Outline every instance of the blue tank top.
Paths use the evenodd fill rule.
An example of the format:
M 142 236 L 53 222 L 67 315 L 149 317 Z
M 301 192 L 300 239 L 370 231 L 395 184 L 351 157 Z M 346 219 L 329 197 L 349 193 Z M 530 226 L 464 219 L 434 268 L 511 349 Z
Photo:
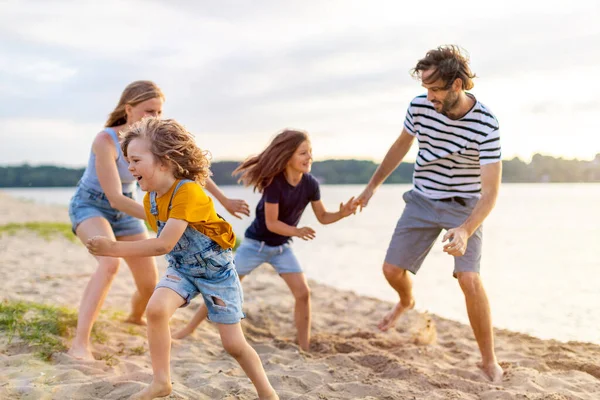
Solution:
M 113 128 L 107 127 L 103 130 L 111 135 L 115 144 L 117 152 L 117 156 L 116 163 L 119 175 L 122 185 L 122 193 L 132 193 L 135 189 L 135 179 L 128 169 L 128 163 L 123 154 L 116 131 Z M 100 192 L 104 192 L 98 179 L 95 162 L 97 157 L 91 149 L 88 164 L 80 181 L 79 184 L 92 189 L 96 190 Z

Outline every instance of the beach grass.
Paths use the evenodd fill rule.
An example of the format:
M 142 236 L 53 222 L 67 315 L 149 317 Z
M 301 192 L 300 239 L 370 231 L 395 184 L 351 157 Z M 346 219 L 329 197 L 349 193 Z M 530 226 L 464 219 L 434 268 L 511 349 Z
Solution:
M 44 360 L 49 360 L 53 353 L 65 351 L 64 338 L 70 337 L 77 324 L 77 311 L 67 307 L 60 307 L 31 302 L 5 300 L 0 303 L 0 333 L 7 336 L 9 345 L 17 336 L 29 346 L 35 348 L 37 355 Z M 91 332 L 94 339 L 100 342 L 102 338 L 107 338 L 102 325 L 96 324 Z
M 33 232 L 48 240 L 55 236 L 62 236 L 71 241 L 75 242 L 76 238 L 71 229 L 71 225 L 67 223 L 55 222 L 28 222 L 24 223 L 11 223 L 0 225 L 0 234 L 7 233 L 5 234 L 13 235 L 20 231 L 24 230 Z

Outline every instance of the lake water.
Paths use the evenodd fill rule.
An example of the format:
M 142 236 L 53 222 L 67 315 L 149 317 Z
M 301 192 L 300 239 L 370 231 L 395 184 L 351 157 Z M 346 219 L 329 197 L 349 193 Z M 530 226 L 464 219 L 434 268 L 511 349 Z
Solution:
M 494 325 L 540 337 L 600 343 L 600 184 L 503 184 L 497 206 L 484 224 L 484 247 L 481 274 L 491 302 Z M 331 225 L 321 226 L 308 206 L 300 225 L 312 226 L 318 232 L 315 240 L 308 242 L 295 240 L 296 253 L 308 277 L 328 285 L 395 302 L 398 298 L 382 276 L 381 267 L 390 236 L 403 209 L 402 193 L 410 189 L 410 185 L 383 185 L 363 212 Z M 452 278 L 453 259 L 442 251 L 441 235 L 438 244 L 434 247 L 414 281 L 417 308 L 468 324 L 463 297 L 456 280 Z M 74 188 L 33 188 L 29 189 L 1 189 L 10 195 L 52 204 L 67 205 Z M 322 199 L 329 210 L 336 210 L 340 202 L 360 193 L 363 185 L 322 185 Z M 253 210 L 260 196 L 245 188 L 223 186 L 228 197 L 246 199 Z M 251 219 L 239 220 L 229 217 L 234 229 L 241 238 Z M 217 202 L 217 209 L 224 217 L 228 215 Z

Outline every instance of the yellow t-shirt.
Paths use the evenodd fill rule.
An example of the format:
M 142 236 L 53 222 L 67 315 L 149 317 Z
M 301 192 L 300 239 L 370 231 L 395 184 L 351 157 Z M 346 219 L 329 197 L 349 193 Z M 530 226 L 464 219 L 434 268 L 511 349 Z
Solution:
M 232 248 L 235 243 L 235 235 L 230 224 L 218 216 L 215 210 L 212 199 L 206 194 L 200 184 L 193 182 L 189 182 L 182 184 L 175 194 L 171 203 L 171 211 L 168 210 L 169 201 L 179 181 L 176 181 L 167 193 L 156 199 L 159 214 L 158 220 L 165 222 L 170 218 L 185 220 L 195 229 L 207 236 L 225 249 Z M 144 206 L 147 220 L 154 231 L 158 230 L 155 216 L 151 214 L 150 193 L 146 193 L 144 200 Z

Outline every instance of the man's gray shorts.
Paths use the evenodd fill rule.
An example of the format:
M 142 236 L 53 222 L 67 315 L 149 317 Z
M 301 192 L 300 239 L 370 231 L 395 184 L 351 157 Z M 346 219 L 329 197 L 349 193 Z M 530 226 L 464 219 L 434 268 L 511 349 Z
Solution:
M 402 215 L 397 224 L 385 257 L 385 262 L 409 271 L 416 274 L 427 255 L 435 243 L 441 231 L 458 227 L 469 217 L 478 200 L 477 198 L 460 198 L 460 203 L 455 199 L 449 201 L 435 200 L 426 197 L 415 190 L 411 190 L 402 195 L 406 205 Z M 454 276 L 458 272 L 479 272 L 482 247 L 482 226 L 481 225 L 468 240 L 467 249 L 464 255 L 459 257 L 454 257 Z

